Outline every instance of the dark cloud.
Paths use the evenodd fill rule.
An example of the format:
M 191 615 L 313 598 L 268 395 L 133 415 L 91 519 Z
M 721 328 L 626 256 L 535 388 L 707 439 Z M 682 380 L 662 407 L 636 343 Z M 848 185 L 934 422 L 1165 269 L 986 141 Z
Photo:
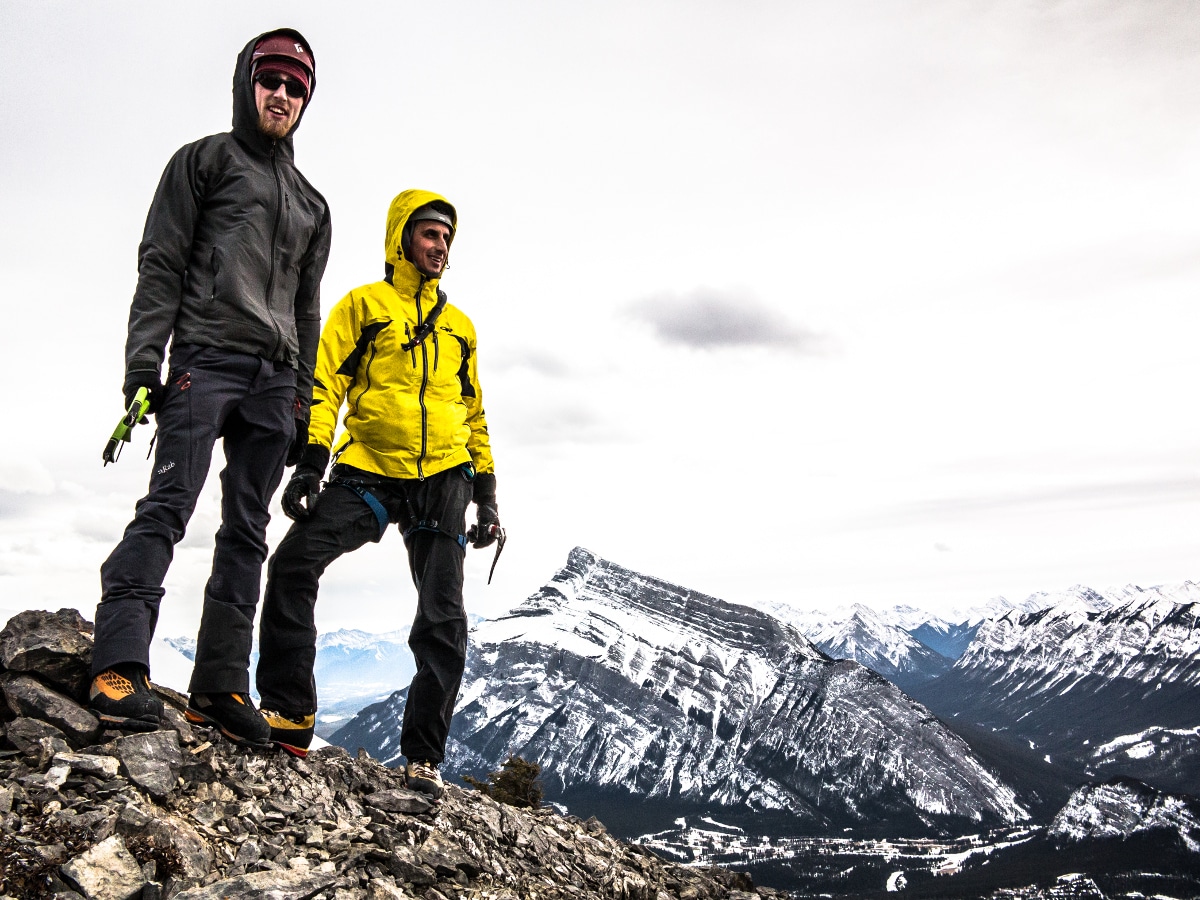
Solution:
M 485 364 L 488 372 L 509 372 L 525 369 L 539 375 L 555 378 L 565 377 L 571 374 L 571 369 L 566 360 L 534 348 L 518 348 L 507 352 L 503 350 L 493 355 L 489 355 Z
M 749 347 L 769 347 L 797 353 L 819 353 L 824 343 L 822 336 L 798 327 L 776 312 L 748 296 L 726 292 L 699 290 L 685 295 L 658 295 L 631 305 L 626 310 L 629 315 L 651 325 L 659 338 L 668 343 L 698 348 Z

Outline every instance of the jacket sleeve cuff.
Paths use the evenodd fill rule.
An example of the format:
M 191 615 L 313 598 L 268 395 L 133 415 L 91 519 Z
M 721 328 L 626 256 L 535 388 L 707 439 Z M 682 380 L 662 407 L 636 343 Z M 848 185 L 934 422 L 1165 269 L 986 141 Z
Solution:
M 487 506 L 497 510 L 496 489 L 496 477 L 494 473 L 477 473 L 474 479 L 473 486 L 473 500 L 477 506 Z
M 319 444 L 309 443 L 304 449 L 299 466 L 314 469 L 320 474 L 324 474 L 328 466 L 331 454 L 330 449 Z

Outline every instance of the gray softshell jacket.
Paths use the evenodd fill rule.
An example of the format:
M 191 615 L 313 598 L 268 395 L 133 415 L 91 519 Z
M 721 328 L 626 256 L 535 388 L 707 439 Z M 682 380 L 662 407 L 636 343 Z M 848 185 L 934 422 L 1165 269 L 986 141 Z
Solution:
M 264 35 L 251 40 L 239 55 L 233 78 L 233 129 L 184 146 L 172 157 L 162 176 L 149 211 L 139 253 L 139 277 L 130 312 L 126 353 L 126 385 L 140 372 L 159 376 L 168 340 L 252 354 L 297 369 L 297 397 L 306 416 L 320 331 L 320 284 L 330 249 L 331 221 L 327 203 L 293 164 L 293 136 L 300 122 L 280 141 L 260 133 L 250 66 L 253 48 Z M 307 47 L 307 42 L 297 31 L 281 30 Z

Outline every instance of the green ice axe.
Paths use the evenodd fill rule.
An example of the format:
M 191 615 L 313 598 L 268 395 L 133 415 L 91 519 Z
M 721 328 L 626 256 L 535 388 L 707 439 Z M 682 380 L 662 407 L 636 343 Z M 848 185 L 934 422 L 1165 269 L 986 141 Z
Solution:
M 145 415 L 150 405 L 150 397 L 149 390 L 144 386 L 138 388 L 127 410 L 118 423 L 103 452 L 103 458 L 105 466 L 111 462 L 116 462 L 120 455 L 122 442 L 129 442 L 133 428 L 140 422 Z

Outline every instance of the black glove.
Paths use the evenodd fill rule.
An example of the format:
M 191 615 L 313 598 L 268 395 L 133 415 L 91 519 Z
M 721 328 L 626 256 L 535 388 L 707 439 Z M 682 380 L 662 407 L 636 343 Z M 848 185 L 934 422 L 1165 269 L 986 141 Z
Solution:
M 289 467 L 298 465 L 302 459 L 308 444 L 309 421 L 307 411 L 297 407 L 295 415 L 295 436 L 290 446 L 285 465 Z
M 156 413 L 161 406 L 165 393 L 165 388 L 155 373 L 148 371 L 139 371 L 127 375 L 123 387 L 123 392 L 126 410 L 130 407 L 139 388 L 145 387 L 148 391 L 149 405 L 146 412 L 150 414 Z M 145 424 L 147 420 L 143 415 L 138 424 Z
M 480 473 L 475 476 L 473 484 L 473 500 L 477 508 L 477 525 L 472 529 L 474 533 L 473 548 L 484 548 L 495 542 L 500 526 L 496 496 L 496 476 L 492 473 Z
M 283 511 L 291 519 L 296 521 L 309 517 L 320 491 L 321 481 L 328 463 L 330 455 L 329 449 L 316 444 L 307 444 L 303 451 L 294 473 L 284 490 L 281 500 Z

